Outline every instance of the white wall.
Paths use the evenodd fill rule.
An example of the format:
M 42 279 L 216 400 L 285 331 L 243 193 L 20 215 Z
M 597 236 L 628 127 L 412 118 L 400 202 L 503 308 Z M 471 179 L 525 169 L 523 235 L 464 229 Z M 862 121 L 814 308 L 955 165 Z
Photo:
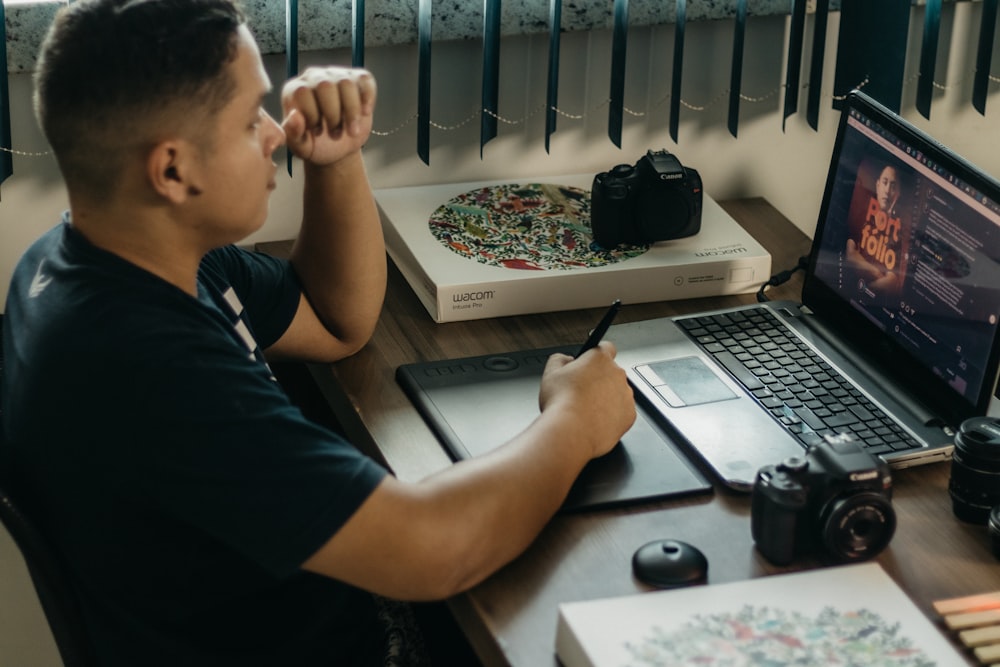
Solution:
M 515 124 L 499 123 L 499 135 L 479 154 L 480 46 L 477 40 L 434 43 L 431 120 L 452 130 L 431 129 L 430 166 L 416 156 L 416 45 L 370 48 L 365 63 L 379 79 L 380 96 L 374 135 L 365 150 L 371 180 L 376 187 L 597 172 L 623 162 L 633 162 L 649 148 L 667 148 L 701 172 L 707 193 L 717 199 L 763 195 L 808 234 L 814 227 L 838 114 L 831 107 L 838 15 L 833 13 L 829 24 L 819 133 L 805 122 L 805 90 L 800 95 L 800 112 L 789 118 L 783 132 L 782 116 L 786 18 L 762 17 L 748 21 L 742 93 L 754 101 L 742 100 L 739 137 L 733 139 L 726 126 L 732 35 L 732 21 L 697 22 L 688 25 L 682 100 L 705 111 L 682 108 L 678 144 L 672 142 L 667 131 L 674 26 L 634 29 L 630 35 L 625 105 L 643 116 L 626 115 L 621 150 L 607 138 L 607 100 L 609 95 L 610 31 L 563 34 L 559 108 L 572 117 L 561 116 L 548 155 L 544 149 L 544 114 L 548 35 L 506 38 L 501 47 L 500 115 Z M 997 132 L 990 127 L 1000 113 L 995 83 L 985 119 L 969 105 L 981 4 L 961 3 L 945 6 L 942 35 L 955 31 L 951 39 L 942 39 L 938 63 L 932 121 L 925 121 L 913 108 L 923 11 L 915 9 L 909 49 L 903 115 L 989 172 L 1000 175 Z M 15 157 L 15 174 L 0 187 L 0 299 L 4 299 L 13 265 L 29 243 L 55 222 L 67 203 L 52 156 Z M 300 168 L 292 179 L 282 172 L 267 224 L 247 241 L 289 238 L 296 233 L 300 210 Z M 15 149 L 44 152 L 46 145 L 34 125 L 30 102 L 30 75 L 10 74 Z M 347 51 L 302 53 L 301 65 L 350 62 Z M 275 82 L 283 78 L 283 57 L 266 57 Z M 807 26 L 806 54 L 810 53 L 811 20 Z M 803 61 L 803 81 L 808 77 L 808 54 Z

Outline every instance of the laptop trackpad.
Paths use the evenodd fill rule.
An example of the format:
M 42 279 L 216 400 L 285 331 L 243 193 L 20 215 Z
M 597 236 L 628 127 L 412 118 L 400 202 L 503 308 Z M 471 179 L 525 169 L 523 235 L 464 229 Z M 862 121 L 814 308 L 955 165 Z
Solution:
M 676 359 L 661 361 L 635 368 L 643 377 L 671 407 L 678 408 L 732 399 L 738 397 L 698 356 L 689 356 Z

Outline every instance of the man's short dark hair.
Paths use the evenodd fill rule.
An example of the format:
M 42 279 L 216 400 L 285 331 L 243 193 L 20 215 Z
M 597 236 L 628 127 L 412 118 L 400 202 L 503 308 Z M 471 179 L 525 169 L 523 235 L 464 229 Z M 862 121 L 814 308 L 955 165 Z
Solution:
M 128 157 L 150 149 L 164 132 L 171 132 L 192 122 L 203 121 L 225 106 L 235 92 L 235 84 L 225 67 L 236 57 L 238 28 L 246 20 L 240 9 L 230 0 L 78 0 L 61 9 L 56 17 L 43 44 L 35 74 L 35 108 L 38 120 L 55 154 L 68 187 L 85 188 L 89 196 L 104 197 L 112 193 Z

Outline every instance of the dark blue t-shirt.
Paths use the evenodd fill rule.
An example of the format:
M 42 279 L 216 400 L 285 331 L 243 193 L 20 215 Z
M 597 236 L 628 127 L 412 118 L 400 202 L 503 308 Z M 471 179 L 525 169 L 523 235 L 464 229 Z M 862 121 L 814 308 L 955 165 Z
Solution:
M 197 299 L 155 276 L 90 244 L 66 220 L 30 247 L 15 270 L 5 311 L 3 409 L 6 444 L 0 459 L 5 478 L 68 564 L 103 665 L 353 665 L 377 646 L 370 595 L 339 582 L 301 571 L 299 566 L 338 530 L 384 477 L 385 471 L 336 435 L 304 419 L 273 378 L 259 351 L 276 341 L 291 323 L 301 290 L 288 263 L 230 247 L 211 252 L 201 263 Z

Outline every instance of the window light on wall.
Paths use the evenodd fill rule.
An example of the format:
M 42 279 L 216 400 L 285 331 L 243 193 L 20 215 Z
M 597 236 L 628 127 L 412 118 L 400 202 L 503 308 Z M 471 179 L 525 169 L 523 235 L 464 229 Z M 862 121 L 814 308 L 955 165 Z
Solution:
M 810 126 L 816 130 L 822 101 L 820 95 L 829 13 L 839 5 L 840 16 L 833 87 L 834 108 L 849 89 L 860 86 L 890 109 L 898 112 L 901 107 L 905 60 L 914 0 L 832 0 L 800 0 L 790 0 L 790 18 L 783 91 L 782 123 L 799 111 L 799 92 L 805 90 L 805 115 Z M 500 34 L 501 0 L 482 0 L 482 79 L 480 119 L 480 150 L 497 135 L 499 78 L 502 49 Z M 416 151 L 422 161 L 429 165 L 431 116 L 430 108 L 433 0 L 410 0 L 416 4 L 417 59 L 418 81 L 416 105 L 417 140 Z M 629 0 L 614 0 L 606 4 L 612 22 L 611 67 L 608 98 L 608 139 L 620 147 L 624 111 L 624 87 L 629 26 Z M 915 108 L 930 119 L 935 67 L 941 22 L 942 0 L 921 0 L 925 3 Z M 983 0 L 971 104 L 984 116 L 989 83 L 998 81 L 990 73 L 1000 0 Z M 536 0 L 548 3 L 548 30 L 549 36 L 544 139 L 547 152 L 552 134 L 557 131 L 560 41 L 563 0 Z M 748 17 L 748 0 L 728 0 L 734 17 L 727 125 L 732 136 L 738 136 L 740 103 L 747 99 L 741 92 L 744 38 Z M 684 41 L 689 7 L 701 0 L 672 0 L 675 9 L 673 60 L 670 87 L 669 134 L 676 144 L 682 105 Z M 14 157 L 21 155 L 11 149 L 9 97 L 6 77 L 0 77 L 0 183 L 13 173 Z M 285 0 L 285 38 L 286 72 L 290 78 L 298 72 L 298 0 Z M 365 0 L 352 0 L 351 53 L 353 66 L 364 66 L 365 38 Z M 813 13 L 812 43 L 807 82 L 801 83 L 806 17 L 809 12 Z M 6 44 L 4 9 L 0 1 L 0 35 Z M 7 72 L 6 49 L 0 49 L 0 71 Z

